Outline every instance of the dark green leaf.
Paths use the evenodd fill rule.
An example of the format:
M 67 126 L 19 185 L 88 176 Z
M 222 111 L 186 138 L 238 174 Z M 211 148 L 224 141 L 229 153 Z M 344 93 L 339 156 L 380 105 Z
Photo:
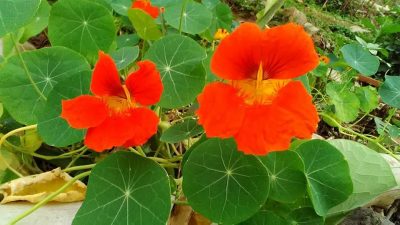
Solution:
M 116 40 L 117 44 L 117 49 L 119 49 L 125 47 L 132 47 L 138 44 L 140 40 L 139 36 L 136 34 L 127 34 L 119 36 L 118 36 Z
M 291 223 L 289 224 L 296 225 L 324 225 L 324 219 L 316 214 L 313 208 L 308 207 L 306 208 L 302 208 L 296 209 L 289 214 L 289 218 L 291 219 Z
M 379 67 L 379 59 L 375 56 L 372 55 L 369 51 L 364 49 L 363 47 L 358 44 L 349 44 L 342 47 L 341 51 L 343 54 L 345 61 L 353 68 L 364 75 L 368 76 L 376 73 Z
M 162 37 L 162 34 L 157 24 L 155 23 L 153 18 L 148 14 L 142 10 L 140 9 L 129 9 L 128 14 L 128 16 L 131 22 L 137 33 L 142 39 L 147 40 L 156 40 Z
M 264 210 L 260 210 L 259 212 L 249 219 L 239 224 L 242 225 L 287 225 L 289 222 L 285 219 L 283 218 L 271 211 Z
M 118 224 L 141 225 L 165 225 L 169 217 L 171 206 L 169 178 L 165 170 L 153 161 L 129 152 L 117 152 L 98 163 L 92 171 L 89 179 L 87 195 L 83 204 L 74 218 L 73 225 L 86 225 L 90 224 L 103 225 Z
M 211 139 L 204 142 L 194 149 L 185 165 L 183 172 L 183 190 L 189 202 L 193 209 L 215 222 L 227 224 L 234 224 L 245 220 L 257 212 L 264 203 L 268 195 L 269 185 L 268 173 L 260 161 L 255 157 L 251 155 L 245 155 L 237 150 L 234 140 L 230 139 L 223 140 L 217 139 Z
M 139 54 L 139 47 L 135 46 L 136 47 L 124 47 L 110 54 L 114 60 L 117 66 L 118 70 L 120 70 L 124 69 L 136 60 Z
M 187 119 L 180 123 L 175 124 L 168 129 L 161 135 L 160 140 L 164 142 L 171 143 L 177 143 L 184 140 L 189 138 L 200 134 L 203 132 L 203 128 L 197 123 L 197 120 L 191 119 Z

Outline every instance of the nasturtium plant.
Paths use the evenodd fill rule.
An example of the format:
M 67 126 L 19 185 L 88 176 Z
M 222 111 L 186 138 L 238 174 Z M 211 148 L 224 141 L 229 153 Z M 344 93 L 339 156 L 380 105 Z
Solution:
M 400 119 L 396 110 L 400 107 L 400 82 L 394 61 L 390 59 L 393 49 L 386 49 L 385 35 L 397 33 L 394 20 L 378 19 L 380 27 L 368 26 L 373 32 L 355 38 L 362 45 L 351 43 L 348 37 L 328 45 L 321 26 L 322 41 L 315 42 L 319 34 L 313 36 L 313 26 L 282 22 L 281 17 L 272 18 L 285 1 L 268 1 L 261 13 L 253 12 L 244 23 L 237 20 L 239 4 L 232 8 L 232 1 L 206 0 L 1 0 L 0 9 L 0 199 L 7 182 L 26 182 L 27 177 L 58 167 L 67 183 L 51 182 L 52 192 L 46 189 L 40 202 L 28 211 L 5 223 L 15 224 L 44 204 L 66 194 L 75 183 L 87 192 L 83 203 L 72 220 L 74 225 L 101 224 L 163 225 L 171 224 L 184 213 L 184 221 L 201 219 L 205 225 L 217 224 L 260 225 L 335 225 L 355 209 L 369 205 L 383 194 L 398 186 L 393 169 L 387 161 L 396 160 L 400 138 Z M 260 18 L 252 22 L 255 14 Z

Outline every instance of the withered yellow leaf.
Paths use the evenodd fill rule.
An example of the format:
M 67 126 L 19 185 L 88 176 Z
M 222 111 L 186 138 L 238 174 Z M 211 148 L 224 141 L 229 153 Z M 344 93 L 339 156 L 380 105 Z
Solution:
M 35 175 L 20 178 L 4 184 L 0 186 L 0 195 L 3 195 L 3 199 L 0 203 L 2 204 L 10 202 L 19 201 L 27 201 L 32 203 L 36 203 L 40 201 L 60 188 L 70 180 L 72 179 L 67 173 L 63 172 L 58 168 L 51 171 Z M 86 190 L 86 185 L 78 180 L 63 192 L 56 196 L 52 201 L 59 202 L 70 202 L 81 201 L 85 198 Z

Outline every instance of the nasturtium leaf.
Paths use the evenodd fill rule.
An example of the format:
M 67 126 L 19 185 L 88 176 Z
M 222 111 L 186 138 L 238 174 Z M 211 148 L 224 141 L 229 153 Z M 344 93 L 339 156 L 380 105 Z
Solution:
M 237 150 L 237 146 L 233 139 L 209 139 L 195 148 L 191 154 L 183 169 L 183 191 L 193 209 L 216 223 L 231 224 L 235 224 L 246 220 L 258 211 L 267 199 L 269 188 L 269 180 L 267 171 L 263 165 L 255 156 L 249 155 L 245 155 Z
M 298 153 L 304 164 L 304 172 L 307 180 L 308 192 L 316 212 L 319 216 L 326 216 L 329 209 L 346 200 L 351 194 L 353 190 L 353 187 L 348 164 L 342 153 L 333 146 L 328 143 L 328 142 L 320 140 L 312 140 L 300 145 L 295 151 Z
M 19 178 L 18 175 L 8 168 L 4 162 L 4 161 L 8 163 L 8 165 L 12 167 L 13 169 L 17 169 L 22 165 L 15 154 L 8 151 L 3 148 L 0 148 L 0 184 L 2 184 L 17 178 Z
M 100 50 L 108 52 L 115 39 L 115 30 L 114 19 L 109 11 L 100 4 L 86 0 L 58 0 L 52 7 L 49 20 L 48 33 L 49 38 L 52 45 L 63 46 L 67 47 L 79 52 L 86 57 L 93 63 L 97 57 L 99 49 Z
M 290 222 L 286 224 L 297 225 L 324 225 L 324 221 L 323 217 L 320 216 L 315 213 L 314 209 L 310 207 L 305 207 L 307 208 L 302 208 L 296 209 L 291 212 L 288 217 L 290 218 L 291 222 Z
M 111 3 L 110 4 L 114 11 L 121 15 L 126 16 L 127 16 L 128 11 L 131 7 L 132 3 L 132 0 L 106 0 Z
M 343 213 L 365 205 L 383 192 L 387 191 L 396 186 L 396 181 L 390 167 L 384 158 L 378 153 L 359 143 L 349 140 L 338 140 L 330 140 L 329 143 L 336 147 L 344 156 L 349 165 L 350 173 L 353 183 L 353 192 L 347 200 L 329 210 L 329 214 L 334 214 Z
M 178 4 L 182 2 L 182 0 L 151 0 L 151 3 L 155 6 L 162 7 L 166 7 L 172 5 Z
M 0 38 L 7 34 L 15 31 L 25 25 L 29 23 L 36 13 L 39 7 L 41 0 L 2 0 L 0 4 L 1 4 L 0 11 Z
M 191 119 L 187 119 L 180 123 L 175 124 L 169 128 L 161 135 L 160 140 L 164 142 L 171 143 L 176 143 L 200 134 L 203 132 L 203 128 L 197 123 L 197 120 Z
M 120 70 L 124 69 L 136 60 L 139 54 L 139 47 L 135 46 L 136 47 L 124 47 L 115 51 L 110 54 L 111 56 L 114 60 L 117 66 L 118 70 Z
M 22 37 L 21 38 L 20 42 L 24 42 L 28 40 L 29 38 L 38 34 L 45 29 L 48 25 L 49 18 L 50 12 L 51 7 L 47 1 L 43 0 L 42 0 L 38 9 L 35 16 L 33 18 L 29 24 L 24 27 L 24 32 Z
M 357 95 L 350 91 L 345 87 L 343 85 L 332 82 L 327 84 L 326 88 L 326 92 L 330 98 L 330 99 L 334 106 L 334 112 L 338 119 L 344 122 L 351 122 L 357 119 L 360 106 L 360 101 L 357 96 Z
M 140 37 L 136 34 L 123 34 L 125 35 L 121 35 L 116 38 L 117 45 L 117 49 L 119 49 L 125 47 L 132 47 L 138 44 L 140 40 Z
M 191 38 L 179 35 L 169 35 L 157 41 L 150 47 L 145 56 L 146 59 L 149 59 L 156 63 L 157 67 L 161 74 L 164 87 L 164 90 L 159 105 L 166 108 L 173 108 L 185 106 L 193 102 L 195 98 L 203 89 L 205 82 L 205 70 L 202 64 L 202 60 L 206 58 L 206 51 L 198 43 Z
M 203 5 L 205 5 L 208 9 L 212 10 L 215 9 L 216 6 L 222 2 L 219 0 L 203 0 L 201 1 Z
M 206 71 L 206 83 L 208 83 L 219 80 L 221 78 L 218 78 L 211 70 L 211 66 L 210 68 L 211 61 L 213 54 L 213 52 L 212 51 L 208 51 L 207 54 L 207 58 L 203 60 L 203 65 Z
M 306 180 L 303 171 L 304 166 L 299 156 L 295 152 L 291 151 L 284 151 L 282 152 L 272 152 L 265 156 L 259 158 L 266 167 L 269 173 L 270 179 L 270 190 L 269 199 L 271 199 L 280 202 L 293 202 L 302 197 L 303 197 L 306 191 Z
M 213 15 L 212 13 L 208 8 L 201 4 L 192 0 L 186 0 L 177 5 L 173 5 L 165 8 L 165 14 L 164 14 L 166 22 L 171 26 L 179 30 L 180 28 L 184 33 L 195 34 L 199 34 L 207 30 L 211 24 Z
M 2 117 L 4 112 L 4 108 L 2 103 L 0 103 L 0 119 Z
M 162 37 L 162 34 L 158 26 L 152 17 L 144 11 L 140 9 L 129 9 L 128 12 L 128 16 L 131 22 L 137 33 L 142 39 L 147 40 L 156 40 Z
M 23 135 L 19 138 L 20 140 L 20 147 L 21 147 L 27 152 L 34 152 L 39 149 L 43 142 L 41 138 L 36 130 L 27 130 L 29 131 L 25 131 Z
M 240 225 L 287 225 L 289 222 L 285 219 L 271 211 L 261 209 L 261 210 L 249 219 L 239 224 Z
M 358 87 L 355 89 L 355 93 L 359 99 L 360 103 L 360 108 L 363 112 L 368 113 L 378 107 L 379 101 L 379 97 L 378 93 L 375 88 L 373 88 L 369 86 L 364 86 L 366 87 Z
M 353 68 L 364 75 L 369 76 L 374 74 L 378 71 L 379 65 L 379 59 L 375 56 L 372 55 L 369 51 L 364 49 L 361 45 L 357 44 L 347 44 L 341 48 L 341 51 L 346 62 Z
M 71 128 L 65 120 L 60 117 L 62 108 L 61 103 L 62 100 L 70 99 L 85 94 L 89 94 L 89 89 L 91 77 L 91 73 L 89 70 L 72 76 L 59 82 L 50 93 L 45 106 L 42 111 L 38 113 L 38 131 L 40 135 L 45 143 L 52 146 L 63 147 L 79 142 L 84 138 L 85 130 L 79 130 Z
M 379 94 L 381 97 L 383 102 L 391 106 L 396 108 L 400 108 L 400 77 L 398 76 L 385 76 L 385 80 L 382 86 L 380 86 L 379 90 Z
M 229 6 L 224 3 L 220 3 L 216 5 L 215 5 L 213 9 L 212 10 L 213 15 L 211 24 L 208 29 L 203 35 L 204 36 L 209 40 L 211 41 L 215 38 L 214 37 L 215 32 L 219 29 L 225 29 L 229 32 L 231 31 L 233 16 L 232 12 Z
M 89 179 L 87 194 L 85 201 L 74 218 L 73 225 L 85 225 L 90 224 L 103 225 L 118 224 L 141 225 L 166 225 L 171 208 L 171 201 L 169 179 L 166 171 L 153 161 L 129 152 L 118 152 L 109 156 L 94 167 Z
M 89 71 L 90 67 L 86 60 L 79 54 L 71 50 L 64 47 L 51 47 L 22 53 L 22 58 L 26 66 L 29 77 L 26 72 L 22 63 L 18 56 L 14 56 L 10 58 L 4 68 L 0 69 L 0 100 L 4 106 L 14 119 L 20 123 L 25 124 L 33 124 L 37 123 L 37 118 L 38 112 L 42 110 L 46 103 L 46 99 L 54 86 L 60 81 L 67 78 L 83 72 Z

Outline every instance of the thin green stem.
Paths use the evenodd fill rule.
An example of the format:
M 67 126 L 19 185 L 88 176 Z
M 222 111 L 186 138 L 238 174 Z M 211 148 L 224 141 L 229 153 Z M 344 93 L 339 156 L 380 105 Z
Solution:
M 132 147 L 127 148 L 134 153 L 141 156 L 146 157 L 146 155 L 144 155 L 138 151 L 134 148 Z
M 70 180 L 60 188 L 59 189 L 48 196 L 28 210 L 21 214 L 17 217 L 13 219 L 10 223 L 10 225 L 14 225 L 15 224 L 38 209 L 50 201 L 55 197 L 64 191 L 69 187 L 76 181 L 90 175 L 91 171 L 87 171 L 76 176 Z
M 19 49 L 18 44 L 14 37 L 12 33 L 10 33 L 10 37 L 15 47 L 17 54 L 18 55 L 23 67 L 26 74 L 30 82 L 33 86 L 35 90 L 43 100 L 47 101 L 47 99 L 44 95 L 40 90 L 34 81 L 29 71 L 25 62 Z
M 71 167 L 63 169 L 63 172 L 68 172 L 80 170 L 92 169 L 97 164 L 89 164 L 87 165 L 83 165 Z
M 77 156 L 73 158 L 69 164 L 68 164 L 66 168 L 68 168 L 72 166 L 84 153 L 89 149 L 85 146 L 85 147 Z
M 171 147 L 173 151 L 177 156 L 181 155 L 181 153 L 179 152 L 174 144 L 170 144 Z
M 142 147 L 141 146 L 137 146 L 136 148 L 140 154 L 144 156 L 145 158 L 146 156 L 146 155 Z

